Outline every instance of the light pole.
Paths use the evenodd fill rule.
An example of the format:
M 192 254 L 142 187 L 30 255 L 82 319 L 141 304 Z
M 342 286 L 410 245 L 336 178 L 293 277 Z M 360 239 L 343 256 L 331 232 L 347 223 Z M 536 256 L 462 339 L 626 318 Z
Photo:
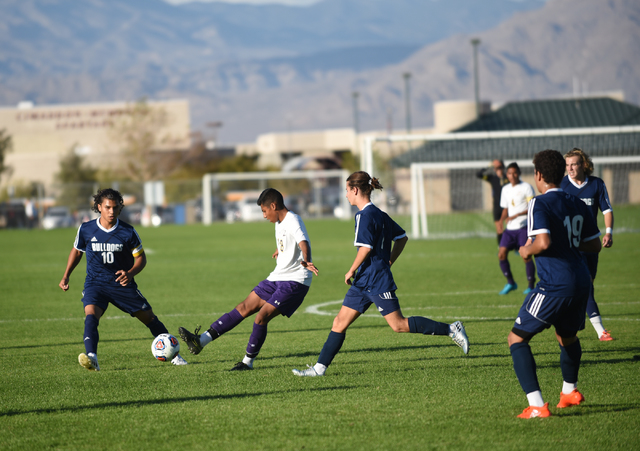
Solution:
M 481 113 L 480 110 L 479 84 L 478 59 L 478 46 L 481 42 L 479 38 L 475 38 L 470 41 L 473 47 L 474 72 L 474 79 L 475 97 L 476 113 L 478 119 Z
M 355 142 L 355 149 L 356 153 L 359 153 L 359 113 L 358 104 L 359 92 L 355 91 L 352 93 L 353 111 L 354 130 Z
M 405 94 L 405 106 L 406 128 L 406 133 L 409 134 L 411 133 L 411 120 L 410 97 L 410 83 L 411 73 L 406 71 L 403 75 L 404 80 Z

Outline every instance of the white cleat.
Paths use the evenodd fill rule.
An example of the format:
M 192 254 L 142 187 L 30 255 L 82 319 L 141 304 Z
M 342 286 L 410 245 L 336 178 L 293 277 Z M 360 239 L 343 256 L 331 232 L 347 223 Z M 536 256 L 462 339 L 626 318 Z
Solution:
M 307 364 L 308 368 L 304 370 L 293 369 L 292 371 L 294 375 L 302 377 L 310 377 L 323 376 L 323 374 L 319 374 L 315 369 L 315 368 Z
M 187 361 L 180 356 L 180 354 L 177 354 L 173 359 L 171 362 L 173 365 L 187 365 L 188 363 Z
M 468 354 L 469 348 L 469 340 L 466 333 L 465 329 L 463 325 L 460 321 L 456 321 L 450 325 L 451 331 L 449 335 L 452 339 L 458 346 L 462 348 L 464 354 Z
M 93 371 L 100 371 L 96 354 L 92 353 L 87 354 L 81 353 L 78 358 L 80 365 L 88 370 Z

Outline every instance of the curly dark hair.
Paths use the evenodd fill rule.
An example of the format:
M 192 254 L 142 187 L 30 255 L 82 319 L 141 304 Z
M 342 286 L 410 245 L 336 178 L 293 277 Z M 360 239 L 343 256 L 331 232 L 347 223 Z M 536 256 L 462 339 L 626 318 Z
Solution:
M 564 176 L 566 164 L 563 156 L 559 151 L 548 149 L 534 154 L 533 162 L 535 169 L 535 171 L 541 174 L 544 181 L 549 184 L 552 184 L 559 187 Z
M 383 186 L 380 184 L 379 179 L 370 176 L 367 172 L 362 171 L 358 171 L 351 174 L 347 179 L 348 185 L 353 188 L 353 187 L 357 187 L 365 196 L 369 196 L 374 189 L 378 189 L 382 190 Z
M 124 207 L 123 197 L 120 192 L 111 188 L 106 188 L 98 191 L 93 197 L 94 202 L 91 210 L 97 213 L 100 213 L 100 210 L 98 209 L 98 205 L 101 205 L 104 199 L 114 200 L 119 206 L 121 211 Z

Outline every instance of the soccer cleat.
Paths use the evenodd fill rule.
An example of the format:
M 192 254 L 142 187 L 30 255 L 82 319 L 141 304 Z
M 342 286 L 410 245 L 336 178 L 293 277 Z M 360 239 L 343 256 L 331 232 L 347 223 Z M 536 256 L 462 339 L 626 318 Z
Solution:
M 527 295 L 533 291 L 533 289 L 529 287 L 527 287 L 523 292 L 523 294 Z
M 317 373 L 314 367 L 309 365 L 307 365 L 308 368 L 304 370 L 293 369 L 292 371 L 294 375 L 302 377 L 310 377 L 323 376 L 323 374 L 321 374 Z
M 100 371 L 96 354 L 92 353 L 87 354 L 81 353 L 78 358 L 80 365 L 88 370 L 93 371 Z
M 469 340 L 466 333 L 465 329 L 463 325 L 460 321 L 456 321 L 449 326 L 451 331 L 449 335 L 452 339 L 458 346 L 462 348 L 464 354 L 468 354 L 469 348 Z
M 599 338 L 600 341 L 613 341 L 613 339 L 609 331 L 605 330 L 604 330 L 602 334 Z
M 559 404 L 558 402 L 557 408 L 564 408 L 580 404 L 581 402 L 585 400 L 584 396 L 575 388 L 570 394 L 565 394 L 561 392 L 560 397 Z
M 253 367 L 248 365 L 241 361 L 242 362 L 239 362 L 231 369 L 228 371 L 244 371 L 253 370 Z
M 507 283 L 504 287 L 499 293 L 499 295 L 505 295 L 510 292 L 516 290 L 518 287 L 516 283 L 513 284 Z
M 521 418 L 528 419 L 537 417 L 540 418 L 545 418 L 551 416 L 551 414 L 548 408 L 548 403 L 546 403 L 541 407 L 530 406 L 524 410 L 521 414 L 516 417 Z
M 201 352 L 203 348 L 200 342 L 200 335 L 197 334 L 201 328 L 199 325 L 194 331 L 194 333 L 189 332 L 189 331 L 182 327 L 179 327 L 179 334 L 182 339 L 187 345 L 191 354 L 197 355 Z
M 180 354 L 178 354 L 172 359 L 171 363 L 174 365 L 179 365 L 177 366 L 183 365 L 187 365 L 188 363 L 185 359 L 180 356 Z

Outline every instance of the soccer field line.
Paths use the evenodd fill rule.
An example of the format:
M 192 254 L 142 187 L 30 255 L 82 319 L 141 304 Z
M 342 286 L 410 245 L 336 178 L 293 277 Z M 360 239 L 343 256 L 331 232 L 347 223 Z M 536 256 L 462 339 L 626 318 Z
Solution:
M 500 309 L 505 308 L 514 309 L 515 314 L 520 306 L 514 305 L 491 305 L 469 306 L 449 306 L 436 306 L 410 307 L 402 308 L 402 310 L 425 310 L 448 309 L 462 309 L 479 308 L 483 309 L 492 308 Z M 304 313 L 325 316 L 333 316 L 337 315 L 338 311 L 323 311 L 322 308 L 333 305 L 342 304 L 343 300 L 335 300 L 309 306 L 305 309 Z M 474 320 L 515 320 L 515 315 L 512 317 L 486 317 L 474 316 L 456 317 L 457 319 Z M 640 321 L 640 318 L 617 317 L 619 318 L 602 318 L 606 321 Z M 635 302 L 627 302 L 599 303 L 599 305 L 635 305 L 640 304 L 640 300 Z M 370 314 L 366 313 L 361 315 L 363 317 L 377 317 L 382 318 L 381 314 Z M 430 316 L 430 318 L 438 319 L 445 318 L 449 318 L 452 316 Z

